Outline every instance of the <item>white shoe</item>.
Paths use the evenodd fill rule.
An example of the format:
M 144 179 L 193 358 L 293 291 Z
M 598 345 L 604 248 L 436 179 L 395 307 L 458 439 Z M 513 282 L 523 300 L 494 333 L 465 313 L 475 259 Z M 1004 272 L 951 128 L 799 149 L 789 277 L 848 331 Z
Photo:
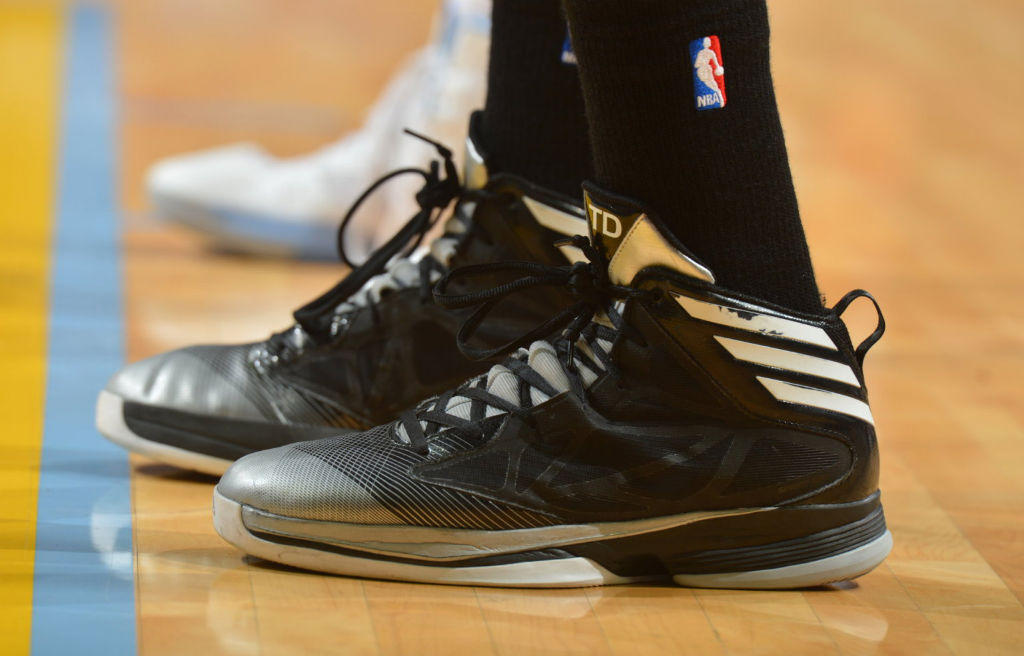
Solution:
M 465 140 L 468 114 L 483 104 L 490 32 L 490 0 L 446 0 L 431 43 L 411 57 L 384 90 L 361 129 L 309 155 L 284 159 L 274 157 L 254 143 L 236 144 L 162 160 L 149 169 L 147 188 L 158 217 L 193 227 L 214 237 L 221 245 L 245 252 L 315 258 L 336 257 L 336 232 L 340 219 L 362 191 L 383 174 L 395 168 L 426 165 L 433 150 L 401 133 L 405 126 L 427 134 L 457 150 Z M 403 222 L 416 211 L 412 193 L 418 180 L 398 180 L 368 200 L 362 212 L 379 220 L 355 222 L 345 235 L 348 255 L 357 261 L 392 234 L 396 225 Z

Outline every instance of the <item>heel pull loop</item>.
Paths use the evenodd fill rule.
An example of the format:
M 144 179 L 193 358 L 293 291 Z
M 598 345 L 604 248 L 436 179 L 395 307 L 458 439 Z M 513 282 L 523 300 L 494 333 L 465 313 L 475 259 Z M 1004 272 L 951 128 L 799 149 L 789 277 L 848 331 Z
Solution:
M 863 368 L 864 360 L 867 353 L 881 338 L 885 331 L 885 321 L 879 303 L 870 293 L 862 289 L 856 289 L 849 292 L 844 296 L 833 306 L 832 311 L 840 318 L 852 302 L 862 297 L 869 299 L 875 307 L 878 318 L 878 323 L 875 330 L 864 339 L 855 349 L 855 354 L 859 365 Z

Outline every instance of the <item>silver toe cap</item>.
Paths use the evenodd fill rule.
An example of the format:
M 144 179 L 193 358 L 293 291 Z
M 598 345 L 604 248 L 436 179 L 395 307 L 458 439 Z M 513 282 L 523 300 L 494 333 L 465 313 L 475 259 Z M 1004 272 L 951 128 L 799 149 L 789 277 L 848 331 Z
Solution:
M 399 524 L 403 521 L 383 505 L 363 486 L 331 465 L 293 445 L 289 445 L 248 455 L 234 463 L 223 476 L 217 487 L 220 494 L 238 503 L 273 514 L 292 518 L 362 524 Z
M 112 377 L 105 389 L 127 401 L 168 408 L 192 413 L 242 419 L 261 419 L 263 414 L 258 406 L 245 392 L 249 372 L 246 358 L 248 346 L 196 346 L 164 353 L 126 366 Z

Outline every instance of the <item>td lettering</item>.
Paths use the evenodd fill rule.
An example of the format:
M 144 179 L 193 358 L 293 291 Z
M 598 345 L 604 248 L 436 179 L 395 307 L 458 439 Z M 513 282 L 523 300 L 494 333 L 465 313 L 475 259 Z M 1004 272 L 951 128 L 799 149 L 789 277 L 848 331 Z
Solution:
M 620 236 L 622 232 L 622 224 L 618 217 L 595 206 L 590 206 L 591 221 L 592 229 L 596 232 L 600 232 L 610 238 L 616 238 Z

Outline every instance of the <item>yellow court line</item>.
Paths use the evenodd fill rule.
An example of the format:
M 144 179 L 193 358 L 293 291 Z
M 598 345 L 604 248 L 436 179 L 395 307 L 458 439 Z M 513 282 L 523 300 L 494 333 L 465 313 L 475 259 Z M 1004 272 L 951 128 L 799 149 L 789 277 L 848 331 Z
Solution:
M 0 437 L 0 654 L 28 654 L 30 644 L 36 512 L 45 394 L 47 310 L 50 242 L 55 200 L 57 128 L 63 29 L 62 12 L 55 6 L 4 3 L 0 5 L 0 373 L 0 417 L 4 422 Z

